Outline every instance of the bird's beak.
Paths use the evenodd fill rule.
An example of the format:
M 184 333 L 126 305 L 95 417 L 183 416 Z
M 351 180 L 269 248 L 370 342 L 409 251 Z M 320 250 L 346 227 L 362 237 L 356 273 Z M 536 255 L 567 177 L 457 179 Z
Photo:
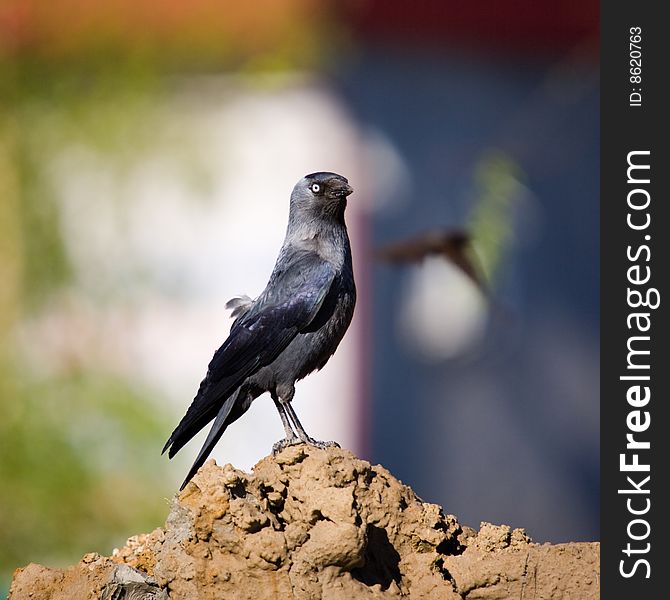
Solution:
M 353 193 L 353 189 L 349 184 L 345 184 L 340 188 L 339 188 L 335 191 L 335 195 L 338 197 L 344 198 L 348 196 Z

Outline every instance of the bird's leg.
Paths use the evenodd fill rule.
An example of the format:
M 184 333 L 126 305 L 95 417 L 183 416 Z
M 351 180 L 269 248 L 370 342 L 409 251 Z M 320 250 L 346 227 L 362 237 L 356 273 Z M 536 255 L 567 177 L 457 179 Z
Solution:
M 307 434 L 300 422 L 290 402 L 285 402 L 283 404 L 286 411 L 296 430 L 297 434 L 301 441 L 310 445 L 323 449 L 330 447 L 340 447 L 338 443 L 333 441 L 319 441 L 314 439 Z
M 278 400 L 277 396 L 273 392 L 272 397 L 278 411 L 284 427 L 286 436 L 285 438 L 275 443 L 272 450 L 273 454 L 276 454 L 288 446 L 300 443 L 300 439 L 296 435 L 291 426 L 290 421 L 287 415 L 285 405 Z
M 290 422 L 286 413 L 285 407 L 277 400 L 275 400 L 275 404 L 280 415 L 281 420 L 285 430 L 286 436 L 289 439 L 295 438 L 296 435 L 291 426 Z

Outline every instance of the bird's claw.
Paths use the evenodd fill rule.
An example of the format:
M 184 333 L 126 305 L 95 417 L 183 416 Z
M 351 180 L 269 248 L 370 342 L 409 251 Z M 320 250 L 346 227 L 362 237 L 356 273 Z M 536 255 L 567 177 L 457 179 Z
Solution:
M 338 448 L 342 447 L 337 442 L 333 441 L 321 441 L 308 437 L 305 439 L 301 439 L 298 437 L 292 437 L 290 438 L 284 438 L 275 443 L 272 448 L 272 454 L 275 455 L 287 448 L 294 445 L 305 444 L 321 449 L 331 448 L 333 447 Z
M 337 442 L 333 441 L 322 441 L 316 440 L 312 438 L 308 438 L 305 442 L 308 444 L 321 449 L 332 448 L 330 447 L 340 448 L 340 446 Z
M 275 443 L 272 448 L 272 453 L 274 456 L 286 448 L 295 445 L 303 443 L 298 437 L 292 437 L 290 438 L 284 438 Z

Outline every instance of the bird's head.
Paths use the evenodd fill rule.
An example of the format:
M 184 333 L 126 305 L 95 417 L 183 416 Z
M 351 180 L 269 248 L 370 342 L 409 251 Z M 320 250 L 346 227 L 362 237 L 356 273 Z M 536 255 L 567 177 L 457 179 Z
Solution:
M 353 191 L 346 178 L 340 175 L 330 172 L 317 172 L 305 176 L 295 185 L 291 197 L 292 211 L 296 210 L 302 213 L 306 213 L 313 217 L 328 217 L 343 218 L 344 210 L 346 208 L 347 198 Z

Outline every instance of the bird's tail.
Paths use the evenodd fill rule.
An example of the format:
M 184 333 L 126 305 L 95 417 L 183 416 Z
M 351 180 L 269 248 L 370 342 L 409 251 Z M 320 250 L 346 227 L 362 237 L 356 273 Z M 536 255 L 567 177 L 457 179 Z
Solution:
M 212 450 L 226 429 L 229 423 L 227 420 L 239 394 L 235 393 L 228 397 L 220 409 L 204 443 L 199 453 L 185 479 L 179 489 L 182 491 L 191 479 L 197 472 L 207 459 Z
M 203 428 L 217 416 L 216 404 L 212 403 L 205 407 L 201 407 L 202 400 L 208 391 L 207 379 L 204 379 L 201 383 L 197 394 L 187 412 L 173 431 L 164 446 L 161 453 L 162 454 L 169 450 L 168 455 L 170 459 Z

